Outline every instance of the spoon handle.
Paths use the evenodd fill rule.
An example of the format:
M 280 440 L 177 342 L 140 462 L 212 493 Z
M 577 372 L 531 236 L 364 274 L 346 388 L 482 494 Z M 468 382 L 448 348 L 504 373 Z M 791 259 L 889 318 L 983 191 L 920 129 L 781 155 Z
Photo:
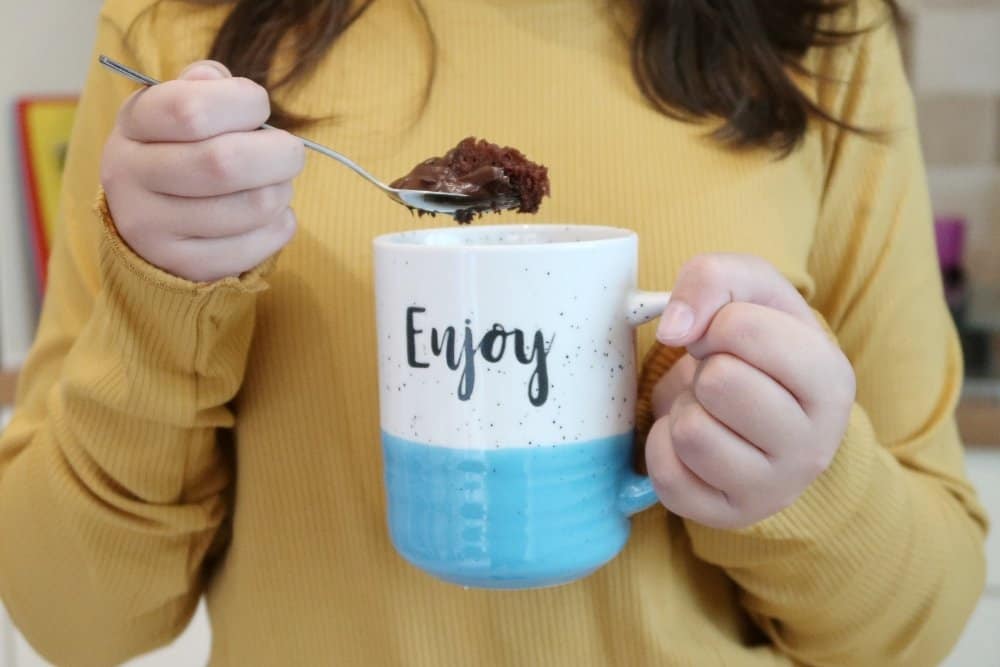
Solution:
M 307 148 L 339 162 L 357 173 L 376 186 L 385 191 L 390 190 L 387 186 L 354 161 L 334 150 L 312 141 L 296 135 L 292 135 L 301 142 Z M 154 86 L 159 84 L 160 82 L 104 55 L 99 55 L 99 63 L 112 71 L 144 86 Z M 276 129 L 272 126 L 266 123 L 261 125 L 261 129 Z
M 136 71 L 102 54 L 99 57 L 99 63 L 109 69 L 135 82 L 148 86 L 158 85 L 158 81 Z

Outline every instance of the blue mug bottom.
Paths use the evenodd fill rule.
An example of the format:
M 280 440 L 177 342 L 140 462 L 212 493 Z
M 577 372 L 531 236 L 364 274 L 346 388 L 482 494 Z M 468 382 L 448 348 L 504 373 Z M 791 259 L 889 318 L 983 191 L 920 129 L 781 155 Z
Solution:
M 614 558 L 620 552 L 628 538 L 630 523 L 618 506 L 619 493 L 631 464 L 632 435 L 628 434 L 565 445 L 540 445 L 482 450 L 439 447 L 399 438 L 382 432 L 390 536 L 397 551 L 413 565 L 442 580 L 461 586 L 490 589 L 524 589 L 556 586 L 584 578 Z

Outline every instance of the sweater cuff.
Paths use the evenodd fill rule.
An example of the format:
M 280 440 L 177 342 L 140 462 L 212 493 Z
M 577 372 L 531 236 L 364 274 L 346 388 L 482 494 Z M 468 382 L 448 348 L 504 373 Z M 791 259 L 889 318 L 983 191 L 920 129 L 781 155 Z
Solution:
M 829 468 L 814 481 L 794 503 L 782 511 L 746 528 L 738 530 L 713 529 L 689 520 L 685 521 L 695 553 L 704 560 L 726 568 L 750 567 L 777 559 L 818 549 L 830 550 L 846 532 L 858 527 L 858 517 L 878 493 L 875 487 L 887 471 L 885 458 L 890 456 L 878 443 L 874 429 L 863 409 L 856 404 L 852 409 L 846 434 Z
M 129 366 L 128 374 L 144 372 L 158 381 L 145 383 L 144 389 L 131 391 L 127 397 L 104 396 L 108 404 L 125 405 L 136 414 L 152 413 L 167 379 L 201 378 L 197 392 L 179 385 L 172 390 L 172 395 L 186 397 L 179 403 L 186 413 L 223 404 L 231 398 L 241 382 L 254 325 L 257 297 L 268 285 L 265 279 L 276 263 L 273 257 L 243 275 L 204 283 L 189 281 L 155 267 L 131 250 L 117 232 L 103 190 L 99 195 L 96 210 L 104 227 L 100 251 L 102 289 L 90 326 L 101 341 L 99 349 L 114 349 L 120 363 L 110 365 L 116 376 L 126 372 L 121 366 Z M 122 383 L 115 381 L 108 386 L 121 388 Z

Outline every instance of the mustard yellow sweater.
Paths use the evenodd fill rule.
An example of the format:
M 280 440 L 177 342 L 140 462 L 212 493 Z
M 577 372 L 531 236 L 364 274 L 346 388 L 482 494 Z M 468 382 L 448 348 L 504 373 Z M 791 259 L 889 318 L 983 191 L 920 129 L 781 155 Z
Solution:
M 516 146 L 550 167 L 554 190 L 541 215 L 545 220 L 630 226 L 641 233 L 641 282 L 647 289 L 668 288 L 685 259 L 708 250 L 753 253 L 773 262 L 809 299 L 853 362 L 860 388 L 847 434 L 832 466 L 792 507 L 748 529 L 729 533 L 686 522 L 658 507 L 635 517 L 633 535 L 623 554 L 592 577 L 567 586 L 532 592 L 478 592 L 440 583 L 405 563 L 391 548 L 385 523 L 378 429 L 370 242 L 375 234 L 425 225 L 332 161 L 311 157 L 295 191 L 300 230 L 288 249 L 250 274 L 212 284 L 191 284 L 152 268 L 123 245 L 106 215 L 94 213 L 102 145 L 132 85 L 94 66 L 85 86 L 68 160 L 60 224 L 40 329 L 21 382 L 15 416 L 0 442 L 0 594 L 15 622 L 37 649 L 60 666 L 110 665 L 169 641 L 185 627 L 200 596 L 206 595 L 213 627 L 212 666 L 320 666 L 617 665 L 914 667 L 936 664 L 952 647 L 983 586 L 985 517 L 966 478 L 952 411 L 961 385 L 960 353 L 936 272 L 929 203 L 910 97 L 892 30 L 884 26 L 840 50 L 811 53 L 807 64 L 829 81 L 802 83 L 826 108 L 850 121 L 890 131 L 881 143 L 817 123 L 801 148 L 784 161 L 762 151 L 735 153 L 703 138 L 709 128 L 672 121 L 648 107 L 632 82 L 622 25 L 601 0 L 423 0 L 437 39 L 437 71 L 428 107 L 417 116 L 430 61 L 427 35 L 411 0 L 378 0 L 336 45 L 313 78 L 281 99 L 296 111 L 337 116 L 304 132 L 345 152 L 388 179 L 469 134 Z M 205 53 L 226 9 L 165 0 L 108 0 L 99 21 L 97 49 L 164 80 Z M 655 346 L 648 326 L 639 339 L 648 356 L 644 393 L 678 354 Z M 861 20 L 875 20 L 868 1 Z

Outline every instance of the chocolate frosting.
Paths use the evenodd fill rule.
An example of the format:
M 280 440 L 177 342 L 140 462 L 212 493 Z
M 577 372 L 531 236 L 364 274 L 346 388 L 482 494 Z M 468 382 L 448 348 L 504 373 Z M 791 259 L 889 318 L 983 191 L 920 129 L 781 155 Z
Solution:
M 461 194 L 469 196 L 469 207 L 455 212 L 455 218 L 461 223 L 470 222 L 472 218 L 484 212 L 516 209 L 520 212 L 532 213 L 538 210 L 540 200 L 549 193 L 547 169 L 530 161 L 518 150 L 469 137 L 465 139 L 441 157 L 434 157 L 421 162 L 410 173 L 390 183 L 395 188 Z
M 483 165 L 468 173 L 460 174 L 445 162 L 444 158 L 431 158 L 419 164 L 407 175 L 394 181 L 390 186 L 397 188 L 464 194 L 477 201 L 492 199 L 502 195 L 509 195 L 514 193 L 509 180 L 501 167 Z

